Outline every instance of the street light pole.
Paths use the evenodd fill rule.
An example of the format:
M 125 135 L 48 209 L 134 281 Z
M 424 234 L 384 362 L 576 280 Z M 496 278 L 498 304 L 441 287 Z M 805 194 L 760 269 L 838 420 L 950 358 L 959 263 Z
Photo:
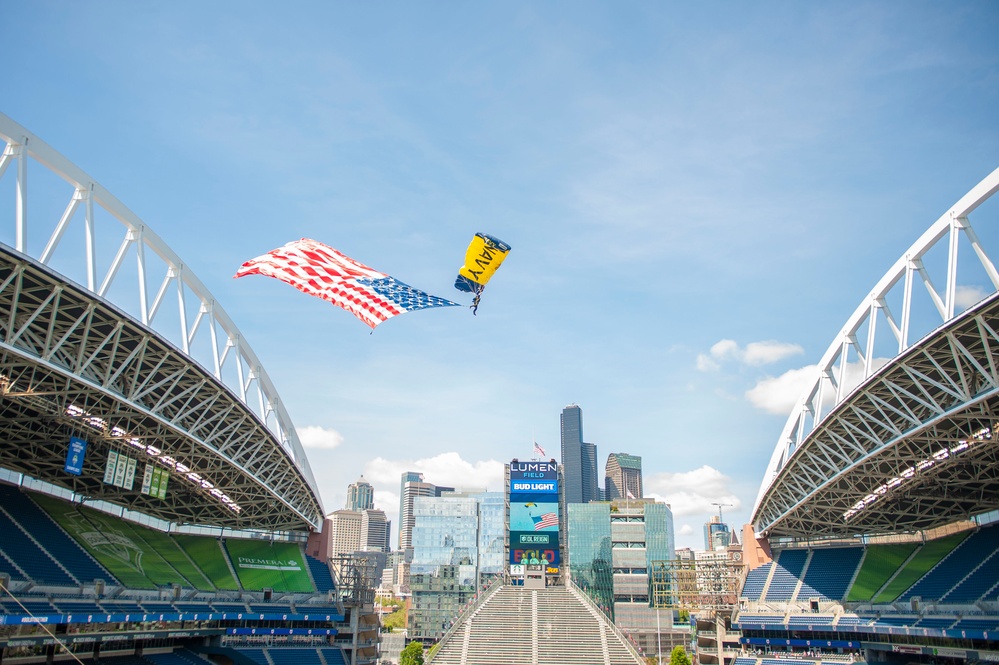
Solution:
M 661 609 L 657 607 L 656 609 L 657 623 L 657 665 L 662 665 L 661 654 L 661 636 L 660 619 L 660 615 Z

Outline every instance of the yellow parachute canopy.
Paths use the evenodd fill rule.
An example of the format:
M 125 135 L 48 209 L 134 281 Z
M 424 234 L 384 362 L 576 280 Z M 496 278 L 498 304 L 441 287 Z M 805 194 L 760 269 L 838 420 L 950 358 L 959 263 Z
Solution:
M 466 252 L 464 264 L 460 269 L 454 285 L 458 290 L 473 293 L 479 295 L 505 259 L 511 247 L 499 239 L 483 233 L 476 233 L 471 242 Z

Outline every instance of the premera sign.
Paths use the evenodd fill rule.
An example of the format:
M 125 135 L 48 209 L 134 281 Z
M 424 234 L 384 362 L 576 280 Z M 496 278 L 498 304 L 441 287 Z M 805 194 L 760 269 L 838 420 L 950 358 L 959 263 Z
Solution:
M 303 557 L 300 546 L 296 544 L 276 542 L 267 543 L 229 538 L 225 544 L 231 561 L 240 581 L 245 589 L 260 590 L 267 588 L 297 592 L 305 592 L 314 591 Z

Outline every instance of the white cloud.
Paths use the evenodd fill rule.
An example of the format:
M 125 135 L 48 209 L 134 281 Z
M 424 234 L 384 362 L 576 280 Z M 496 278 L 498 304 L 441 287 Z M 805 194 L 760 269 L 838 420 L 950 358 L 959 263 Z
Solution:
M 714 360 L 709 356 L 705 354 L 698 354 L 696 361 L 696 368 L 700 371 L 704 372 L 711 371 L 718 371 L 720 368 L 720 364 Z
M 735 340 L 723 339 L 711 346 L 708 354 L 698 354 L 696 362 L 697 369 L 701 371 L 717 371 L 725 361 L 732 361 L 751 366 L 760 366 L 777 362 L 791 356 L 805 352 L 800 345 L 772 340 L 751 342 L 741 349 Z
M 810 365 L 802 368 L 789 370 L 777 377 L 767 377 L 758 381 L 756 385 L 745 393 L 745 396 L 754 407 L 775 415 L 786 415 L 790 413 L 794 406 L 815 379 L 818 365 Z
M 677 534 L 681 536 L 691 536 L 694 532 L 694 528 L 689 524 L 684 524 L 677 530 Z
M 692 471 L 676 473 L 665 472 L 648 476 L 645 483 L 646 495 L 663 501 L 669 504 L 674 516 L 695 515 L 707 516 L 717 514 L 719 509 L 713 503 L 729 504 L 725 507 L 737 511 L 741 506 L 741 502 L 734 492 L 729 489 L 730 478 L 712 467 L 706 465 Z M 690 535 L 684 533 L 681 528 L 681 535 Z
M 977 303 L 989 295 L 989 292 L 977 285 L 969 286 L 957 285 L 955 295 L 955 303 L 961 310 L 966 309 Z
M 776 415 L 789 415 L 797 403 L 812 386 L 817 377 L 818 365 L 811 365 L 796 369 L 792 369 L 776 377 L 767 377 L 758 381 L 755 386 L 746 392 L 745 396 L 750 403 L 757 408 Z M 864 365 L 860 362 L 852 362 L 847 364 L 843 379 L 842 395 L 846 396 L 864 380 Z M 823 409 L 830 408 L 835 398 L 835 392 L 830 388 L 824 392 Z M 889 362 L 889 358 L 877 357 L 872 359 L 872 372 L 876 371 Z
M 803 354 L 804 350 L 800 345 L 770 340 L 758 342 L 753 342 L 748 344 L 742 355 L 742 361 L 748 365 L 757 366 L 774 363 L 791 356 Z
M 324 428 L 320 426 L 305 426 L 307 427 L 297 428 L 297 433 L 302 444 L 305 448 L 322 449 L 333 449 L 339 446 L 344 440 L 343 435 L 331 428 Z
M 486 489 L 492 491 L 503 491 L 504 466 L 502 462 L 491 460 L 472 462 L 463 460 L 458 452 L 447 452 L 428 458 L 413 460 L 390 460 L 379 457 L 372 460 L 365 465 L 364 474 L 373 484 L 398 488 L 402 472 L 414 471 L 423 473 L 426 481 L 437 485 L 473 489 Z

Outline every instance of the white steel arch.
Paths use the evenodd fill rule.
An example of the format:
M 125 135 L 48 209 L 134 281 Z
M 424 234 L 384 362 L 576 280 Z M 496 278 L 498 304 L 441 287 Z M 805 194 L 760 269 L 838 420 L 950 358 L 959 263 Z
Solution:
M 823 448 L 823 443 L 813 443 L 813 434 L 829 435 L 830 424 L 847 410 L 858 408 L 848 400 L 871 386 L 876 376 L 889 377 L 896 363 L 904 370 L 914 351 L 924 340 L 912 340 L 914 288 L 921 282 L 926 289 L 937 324 L 935 332 L 940 336 L 953 338 L 954 334 L 945 330 L 948 324 L 974 312 L 957 312 L 958 269 L 972 261 L 991 283 L 992 291 L 999 290 L 999 273 L 971 225 L 969 216 L 999 190 L 999 168 L 984 179 L 927 229 L 882 277 L 849 318 L 818 363 L 814 377 L 790 414 L 770 459 L 753 511 L 753 523 L 764 532 L 790 511 L 788 504 L 818 495 L 821 485 L 830 483 L 833 474 L 819 474 L 812 485 L 797 483 L 797 490 L 791 493 L 783 476 L 802 448 Z M 929 253 L 946 247 L 942 284 L 935 283 L 924 261 Z M 838 459 L 826 448 L 820 452 L 828 459 L 830 468 L 839 465 L 845 468 L 856 461 L 846 455 Z M 901 308 L 893 312 L 888 296 L 901 287 Z M 875 348 L 883 349 L 886 335 L 890 336 L 892 354 L 876 358 Z M 971 253 L 958 254 L 961 239 L 971 247 Z M 885 379 L 895 385 L 896 395 L 906 392 L 899 381 Z M 932 333 L 923 338 L 928 346 L 934 342 Z M 879 410 L 887 411 L 884 400 L 875 396 L 875 401 L 881 400 Z M 775 496 L 782 492 L 789 495 L 780 500 Z M 909 369 L 909 379 L 917 376 Z M 850 427 L 868 427 L 864 423 Z M 784 506 L 778 511 L 775 502 Z M 916 387 L 915 394 L 925 389 Z
M 48 268 L 57 250 L 78 253 L 86 271 L 83 279 L 67 279 L 100 299 L 129 313 L 137 322 L 173 342 L 183 354 L 213 375 L 254 415 L 289 457 L 309 487 L 319 511 L 305 510 L 310 522 L 318 528 L 323 513 L 319 490 L 305 453 L 292 422 L 269 376 L 233 321 L 202 282 L 150 227 L 89 175 L 36 136 L 4 114 L 0 112 L 0 137 L 7 143 L 0 157 L 0 185 L 14 176 L 14 250 Z M 59 218 L 39 220 L 32 211 L 29 181 L 29 163 L 37 163 L 69 185 L 65 208 Z M 110 263 L 101 268 L 98 259 L 98 215 L 116 221 L 117 249 Z M 121 287 L 137 294 L 137 306 L 115 302 L 112 296 Z M 83 246 L 67 246 L 67 229 L 83 224 Z M 195 345 L 211 348 L 208 361 L 191 353 Z M 28 242 L 30 234 L 44 234 L 45 244 Z M 169 300 L 176 298 L 176 310 L 168 316 Z M 130 259 L 136 261 L 129 271 L 122 269 Z M 157 270 L 151 269 L 150 259 L 156 257 Z

